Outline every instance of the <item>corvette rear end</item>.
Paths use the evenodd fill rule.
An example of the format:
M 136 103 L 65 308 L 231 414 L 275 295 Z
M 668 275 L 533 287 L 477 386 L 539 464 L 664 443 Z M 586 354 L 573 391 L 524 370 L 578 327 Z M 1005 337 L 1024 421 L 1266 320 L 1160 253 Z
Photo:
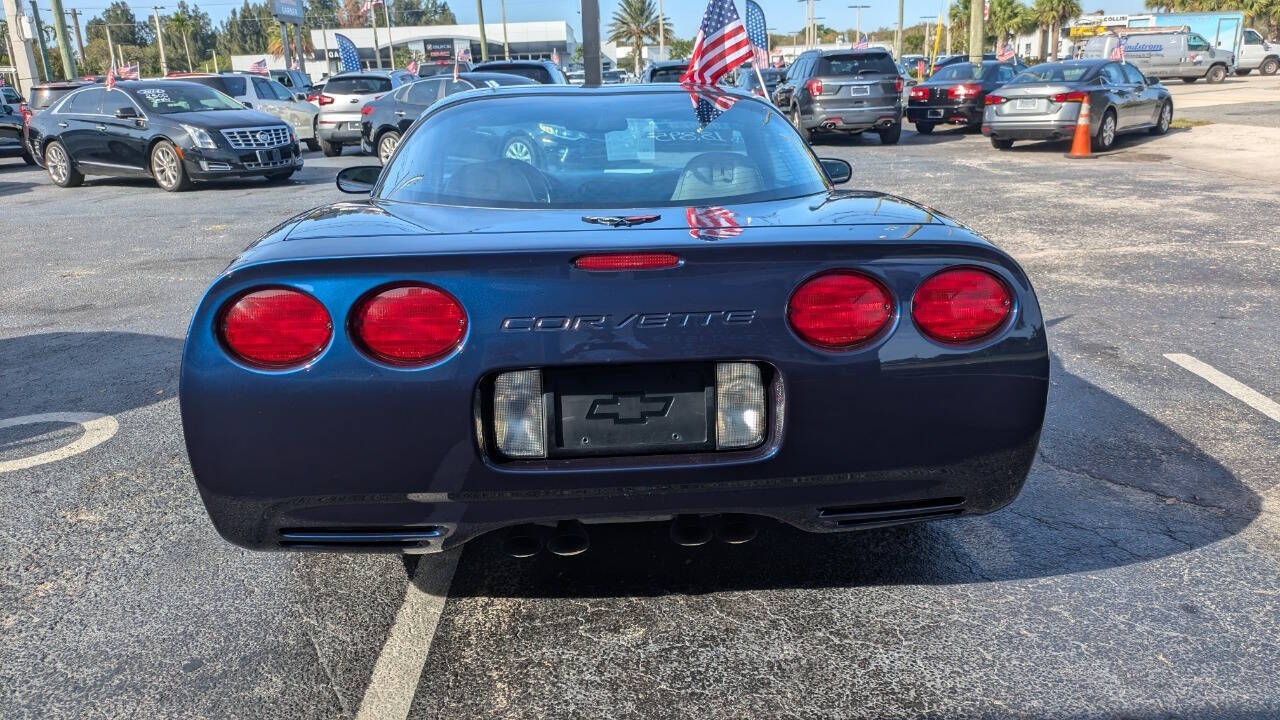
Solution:
M 385 190 L 395 177 L 393 162 L 374 201 L 323 207 L 289 221 L 247 251 L 213 284 L 195 313 L 184 354 L 180 400 L 190 459 L 210 517 L 227 540 L 256 549 L 438 552 L 500 527 L 581 528 L 577 523 L 664 520 L 694 530 L 710 518 L 770 517 L 809 531 L 838 531 L 989 512 L 1014 500 L 1033 461 L 1045 408 L 1049 363 L 1043 324 L 1029 279 L 1009 256 L 954 221 L 910 202 L 877 193 L 836 191 L 724 206 L 541 209 L 456 207 L 403 201 Z

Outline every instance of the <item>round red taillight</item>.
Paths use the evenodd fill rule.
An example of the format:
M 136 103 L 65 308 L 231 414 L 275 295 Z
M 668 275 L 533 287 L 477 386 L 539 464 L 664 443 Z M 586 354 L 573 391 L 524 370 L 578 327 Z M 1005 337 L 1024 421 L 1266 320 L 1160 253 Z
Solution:
M 814 277 L 798 287 L 789 301 L 787 311 L 788 321 L 795 332 L 807 342 L 825 348 L 839 349 L 851 347 L 874 337 L 888 325 L 893 315 L 893 305 L 888 291 L 881 283 L 863 274 L 844 270 L 830 272 Z
M 925 280 L 915 293 L 912 304 L 912 317 L 921 331 L 934 340 L 946 343 L 959 343 L 970 342 L 988 336 L 1003 324 L 1011 312 L 1012 296 L 1004 282 L 987 271 L 970 268 L 960 268 L 943 271 Z
M 220 329 L 222 340 L 231 353 L 248 364 L 268 368 L 286 368 L 302 364 L 320 354 L 332 336 L 332 325 L 328 313 L 318 300 L 300 291 L 283 288 L 266 288 L 245 293 L 229 305 L 222 315 Z
M 454 349 L 462 339 L 467 327 L 466 313 L 460 303 L 449 294 L 437 288 L 425 285 L 402 285 L 382 290 L 362 300 L 352 313 L 352 330 L 355 337 L 371 355 L 382 361 L 398 365 L 419 365 L 428 363 Z

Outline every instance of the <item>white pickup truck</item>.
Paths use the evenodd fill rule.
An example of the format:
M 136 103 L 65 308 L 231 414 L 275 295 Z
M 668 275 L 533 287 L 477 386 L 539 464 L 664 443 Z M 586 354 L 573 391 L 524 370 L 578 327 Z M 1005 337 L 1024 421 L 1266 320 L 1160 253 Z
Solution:
M 1256 69 L 1263 75 L 1275 75 L 1280 67 L 1280 44 L 1267 42 L 1261 33 L 1251 28 L 1245 28 L 1243 34 L 1235 71 L 1237 75 L 1247 75 Z

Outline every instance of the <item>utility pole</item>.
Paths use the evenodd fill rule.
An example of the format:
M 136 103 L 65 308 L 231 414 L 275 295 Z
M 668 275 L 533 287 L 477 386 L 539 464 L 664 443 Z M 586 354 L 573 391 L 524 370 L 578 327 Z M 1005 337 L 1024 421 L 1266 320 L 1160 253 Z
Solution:
M 984 16 L 985 4 L 984 0 L 971 0 L 971 13 L 969 27 L 969 58 L 970 62 L 980 67 L 982 62 L 985 31 L 985 20 Z
M 3 0 L 2 5 L 7 21 L 10 64 L 15 67 L 18 89 L 23 95 L 29 97 L 31 88 L 40 81 L 35 59 L 29 40 L 24 39 L 20 26 L 24 25 L 24 14 L 19 0 Z
M 870 8 L 870 5 L 862 4 L 857 5 L 849 5 L 848 8 L 855 8 L 857 11 L 857 25 L 856 23 L 857 36 L 854 40 L 855 44 L 862 40 L 861 21 L 861 10 L 865 8 Z
M 376 63 L 376 67 L 380 69 L 382 68 L 381 50 L 378 38 L 378 27 L 376 19 L 376 10 L 369 10 L 374 13 L 372 27 L 373 32 L 374 50 Z
M 922 54 L 928 59 L 930 68 L 932 67 L 933 61 L 930 51 L 930 23 L 934 16 L 920 16 L 920 19 L 925 20 L 924 38 L 922 46 Z
M 904 12 L 904 0 L 898 0 L 898 5 L 897 22 L 894 39 L 894 54 L 896 59 L 901 61 L 903 50 L 903 34 Z
M 583 38 L 584 84 L 589 85 L 601 85 L 602 77 L 599 8 L 599 0 L 582 0 L 582 24 Z M 633 48 L 633 52 L 639 52 L 640 48 Z
M 666 60 L 665 47 L 665 16 L 663 6 L 663 0 L 659 0 L 659 51 L 658 60 Z
M 163 39 L 163 30 L 160 20 L 159 11 L 163 6 L 153 6 L 153 15 L 155 23 L 159 48 L 161 65 L 161 72 L 162 76 L 167 76 L 169 71 L 168 68 Z
M 62 0 L 51 0 L 51 8 L 55 25 L 55 35 L 61 57 L 64 76 L 68 81 L 77 77 L 77 70 L 75 58 L 72 53 L 67 31 L 65 14 L 63 10 Z
M 479 31 L 479 39 L 481 47 L 481 62 L 488 61 L 488 53 L 487 42 L 482 0 L 476 0 Z M 585 10 L 584 12 L 584 23 L 585 21 Z
M 505 0 L 500 0 L 501 16 L 503 35 L 503 42 L 504 60 L 510 60 L 509 46 L 508 41 L 508 32 L 506 15 L 505 10 Z
M 40 19 L 38 8 L 35 0 L 30 0 L 32 14 L 32 18 L 40 51 L 40 58 L 45 80 L 50 81 L 53 79 L 43 35 L 43 25 Z
M 395 69 L 394 46 L 391 29 L 391 22 L 389 10 L 389 6 L 390 0 L 384 0 L 383 4 L 385 25 L 387 33 L 387 40 L 389 56 L 388 69 Z M 376 13 L 374 20 L 376 26 Z
M 76 9 L 72 9 L 67 11 L 72 17 L 73 28 L 81 62 L 85 62 L 85 53 L 83 41 L 79 19 L 80 11 Z
M 114 44 L 110 29 L 110 24 L 104 22 L 103 26 L 106 32 L 106 36 L 108 44 L 109 56 L 108 68 L 112 67 L 116 65 L 116 57 Z
M 291 48 L 288 25 L 282 21 L 278 21 L 282 44 L 282 52 L 285 63 L 285 70 L 290 69 Z

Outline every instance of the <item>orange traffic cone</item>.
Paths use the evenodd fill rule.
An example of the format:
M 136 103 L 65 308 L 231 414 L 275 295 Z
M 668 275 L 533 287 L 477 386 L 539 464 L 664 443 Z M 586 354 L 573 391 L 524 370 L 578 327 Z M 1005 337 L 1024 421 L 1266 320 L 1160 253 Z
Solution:
M 1091 158 L 1090 108 L 1089 95 L 1087 91 L 1081 104 L 1071 147 L 1065 157 L 1074 159 Z

